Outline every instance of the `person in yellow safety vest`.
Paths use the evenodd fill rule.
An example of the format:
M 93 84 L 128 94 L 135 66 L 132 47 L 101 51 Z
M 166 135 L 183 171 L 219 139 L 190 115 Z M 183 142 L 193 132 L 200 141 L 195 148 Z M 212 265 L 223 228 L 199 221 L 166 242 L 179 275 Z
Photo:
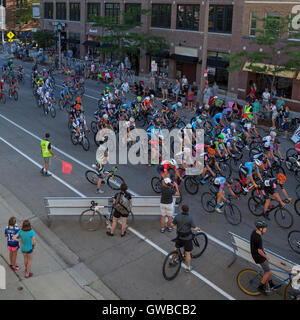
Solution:
M 246 113 L 248 117 L 251 121 L 253 119 L 252 112 L 253 107 L 251 106 L 249 102 L 246 102 L 246 106 L 245 104 L 243 112 L 244 116 Z
M 50 162 L 50 158 L 53 156 L 56 160 L 56 156 L 53 154 L 51 144 L 49 140 L 51 134 L 47 133 L 46 132 L 44 140 L 41 141 L 41 152 L 43 157 L 44 163 L 44 164 L 40 172 L 42 175 L 50 177 L 52 175 L 49 173 L 48 172 Z

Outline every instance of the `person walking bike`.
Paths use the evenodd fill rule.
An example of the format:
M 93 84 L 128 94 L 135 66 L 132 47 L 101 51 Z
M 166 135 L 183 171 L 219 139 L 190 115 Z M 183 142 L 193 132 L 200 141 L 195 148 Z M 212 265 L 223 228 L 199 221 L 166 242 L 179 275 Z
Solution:
M 52 174 L 48 173 L 50 161 L 50 158 L 53 156 L 55 160 L 56 158 L 52 151 L 52 147 L 50 141 L 49 142 L 50 134 L 46 132 L 44 140 L 41 141 L 41 152 L 43 157 L 44 163 L 42 168 L 40 172 L 42 174 L 45 176 L 52 176 L 50 175 Z
M 266 283 L 268 282 L 268 287 L 269 285 L 272 290 L 275 286 L 272 280 L 272 272 L 270 269 L 269 263 L 270 259 L 269 258 L 264 251 L 263 246 L 262 236 L 266 231 L 268 226 L 266 222 L 262 220 L 255 221 L 256 230 L 253 231 L 251 235 L 250 242 L 251 253 L 252 257 L 256 264 L 260 264 L 265 273 L 261 280 L 260 284 L 257 289 L 262 293 L 267 294 L 268 290 L 266 287 Z M 276 285 L 276 289 L 280 286 Z

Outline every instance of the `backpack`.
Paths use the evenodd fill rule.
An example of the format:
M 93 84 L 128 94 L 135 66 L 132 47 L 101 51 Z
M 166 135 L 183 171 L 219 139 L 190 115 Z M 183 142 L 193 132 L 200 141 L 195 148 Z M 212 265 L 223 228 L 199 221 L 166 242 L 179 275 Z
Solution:
M 114 206 L 117 211 L 124 215 L 128 215 L 130 213 L 132 208 L 132 203 L 131 205 L 130 200 L 127 199 L 124 193 L 119 193 L 117 196 L 115 205 Z

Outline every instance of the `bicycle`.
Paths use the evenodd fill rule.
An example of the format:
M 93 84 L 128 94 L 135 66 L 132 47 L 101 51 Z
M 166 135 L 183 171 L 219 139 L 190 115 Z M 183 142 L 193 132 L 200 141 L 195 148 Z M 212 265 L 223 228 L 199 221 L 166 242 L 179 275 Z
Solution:
M 3 90 L 1 93 L 0 91 L 0 99 L 1 103 L 5 104 L 6 102 L 6 96 Z
M 42 103 L 44 114 L 47 115 L 47 113 L 50 113 L 51 117 L 54 118 L 56 117 L 56 110 L 52 103 L 53 102 L 48 102 L 48 112 L 46 113 L 45 105 L 46 104 Z
M 90 143 L 88 138 L 85 132 L 86 131 L 81 131 L 79 135 L 77 133 L 75 129 L 72 129 L 71 134 L 71 140 L 73 144 L 74 145 L 81 144 L 84 150 L 87 151 L 88 151 L 90 147 Z
M 294 206 L 294 208 L 297 214 L 300 215 L 300 198 L 299 198 L 295 201 Z
M 268 211 L 267 209 L 267 214 L 275 210 L 274 217 L 275 221 L 279 227 L 283 228 L 284 229 L 288 229 L 292 226 L 294 221 L 292 213 L 287 209 L 283 207 L 278 203 L 277 205 L 270 205 Z M 264 213 L 264 207 L 265 201 L 264 197 L 251 196 L 248 201 L 248 207 L 251 213 L 255 216 L 262 216 Z M 284 203 L 288 203 L 290 202 L 286 199 L 285 198 Z
M 19 100 L 18 99 L 18 93 L 16 89 L 17 88 L 14 88 L 9 96 L 10 99 L 14 98 L 15 101 Z
M 262 293 L 257 289 L 263 276 L 264 270 L 258 271 L 251 269 L 245 269 L 240 271 L 237 277 L 237 284 L 241 291 L 248 295 L 253 296 L 257 296 Z M 293 274 L 289 272 L 284 271 L 277 269 L 269 269 L 278 273 L 286 274 L 287 278 L 280 281 L 287 284 L 284 291 L 284 300 L 300 300 L 300 291 L 292 288 L 292 278 Z M 280 287 L 280 284 L 276 284 L 271 291 L 273 291 Z M 268 287 L 267 291 L 270 291 Z M 268 286 L 268 282 L 267 285 Z
M 293 251 L 300 254 L 300 231 L 296 230 L 292 230 L 294 231 L 289 232 L 288 237 L 288 242 L 290 246 Z
M 82 212 L 79 218 L 79 223 L 82 229 L 86 231 L 95 231 L 99 229 L 102 224 L 103 217 L 105 219 L 106 229 L 110 231 L 113 219 L 112 210 L 107 214 L 103 214 L 101 210 L 105 207 L 103 206 L 99 206 L 97 202 L 91 201 L 91 205 L 90 208 Z M 130 212 L 127 219 L 127 223 L 130 224 L 132 223 L 134 219 L 133 214 L 134 213 Z
M 173 250 L 167 255 L 163 263 L 162 273 L 165 279 L 169 281 L 174 280 L 177 276 L 180 270 L 182 262 L 185 260 L 184 255 L 180 247 L 177 251 Z M 192 232 L 193 249 L 191 253 L 191 258 L 194 259 L 199 258 L 203 254 L 207 247 L 208 239 L 205 233 L 200 231 L 201 232 Z M 170 241 L 175 242 L 177 238 Z
M 120 190 L 121 183 L 125 183 L 124 179 L 120 176 L 115 174 L 115 172 L 119 171 L 117 167 L 113 167 L 112 170 L 105 170 L 103 174 L 104 176 L 102 183 L 106 183 L 112 190 Z M 98 172 L 95 170 L 86 170 L 85 175 L 86 179 L 91 183 L 95 185 L 97 185 L 99 177 L 98 176 Z M 96 169 L 96 167 L 93 163 L 92 167 Z
M 224 208 L 224 212 L 225 218 L 231 225 L 237 225 L 241 223 L 242 219 L 242 215 L 240 209 L 236 205 L 231 202 L 232 198 L 232 197 L 233 196 L 229 195 L 225 198 L 230 201 L 230 203 L 225 202 L 224 200 L 219 209 Z M 201 204 L 203 208 L 206 212 L 210 214 L 215 211 L 215 210 L 217 203 L 217 193 L 218 193 L 216 189 L 212 184 L 210 187 L 210 192 L 204 192 L 201 196 Z

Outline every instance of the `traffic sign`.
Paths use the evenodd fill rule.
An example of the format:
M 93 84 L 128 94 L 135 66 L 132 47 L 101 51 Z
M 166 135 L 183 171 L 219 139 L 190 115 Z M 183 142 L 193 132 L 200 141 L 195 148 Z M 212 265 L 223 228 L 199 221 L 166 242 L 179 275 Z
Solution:
M 13 42 L 13 39 L 8 39 L 8 42 Z
M 8 38 L 11 39 L 15 36 L 13 32 L 10 31 L 7 35 Z

